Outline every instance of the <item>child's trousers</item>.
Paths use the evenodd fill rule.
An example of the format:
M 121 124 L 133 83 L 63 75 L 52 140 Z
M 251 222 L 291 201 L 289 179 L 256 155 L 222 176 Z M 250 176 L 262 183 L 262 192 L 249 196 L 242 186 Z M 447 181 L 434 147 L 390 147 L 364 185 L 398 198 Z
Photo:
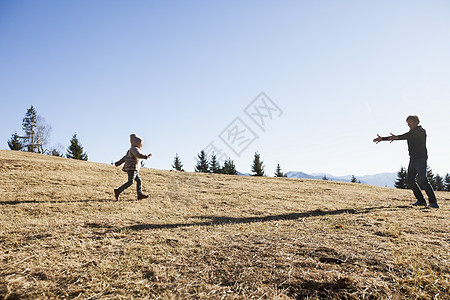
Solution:
M 133 184 L 134 180 L 136 180 L 137 186 L 137 193 L 138 195 L 142 194 L 142 182 L 138 171 L 127 171 L 128 175 L 128 181 L 120 187 L 119 187 L 118 191 L 122 192 Z

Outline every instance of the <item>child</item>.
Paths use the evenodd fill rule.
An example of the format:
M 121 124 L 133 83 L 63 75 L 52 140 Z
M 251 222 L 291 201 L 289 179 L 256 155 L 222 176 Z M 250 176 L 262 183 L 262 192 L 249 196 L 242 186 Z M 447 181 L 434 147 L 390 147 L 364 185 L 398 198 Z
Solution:
M 141 179 L 139 175 L 140 163 L 140 159 L 148 159 L 152 154 L 147 155 L 143 154 L 140 150 L 143 146 L 143 139 L 138 136 L 132 133 L 130 136 L 131 147 L 128 151 L 125 156 L 115 163 L 115 166 L 119 166 L 124 163 L 123 171 L 128 172 L 128 181 L 120 187 L 118 189 L 114 189 L 114 193 L 116 200 L 119 200 L 119 196 L 124 190 L 132 185 L 134 180 L 136 180 L 137 186 L 137 196 L 138 200 L 148 198 L 148 195 L 142 194 L 142 183 Z

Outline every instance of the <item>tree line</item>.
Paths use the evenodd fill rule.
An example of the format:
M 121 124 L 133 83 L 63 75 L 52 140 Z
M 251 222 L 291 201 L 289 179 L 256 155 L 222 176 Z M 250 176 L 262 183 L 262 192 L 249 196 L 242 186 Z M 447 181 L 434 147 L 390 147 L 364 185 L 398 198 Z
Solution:
M 13 133 L 7 143 L 11 150 L 31 152 L 88 161 L 88 157 L 75 132 L 70 140 L 70 144 L 64 155 L 61 149 L 56 147 L 49 147 L 51 126 L 47 124 L 44 118 L 38 114 L 35 108 L 32 105 L 26 112 L 22 122 L 22 126 L 23 134 Z M 198 155 L 198 161 L 195 167 L 195 172 L 222 174 L 237 175 L 237 171 L 233 160 L 229 158 L 224 161 L 223 166 L 220 165 L 214 152 L 209 159 L 203 149 Z M 428 165 L 427 172 L 427 177 L 434 190 L 439 191 L 450 191 L 450 176 L 448 172 L 444 177 L 434 173 Z M 251 166 L 252 173 L 251 176 L 266 176 L 264 168 L 264 164 L 259 153 L 255 151 L 253 162 Z M 397 178 L 394 185 L 397 189 L 408 189 L 407 176 L 407 170 L 402 165 L 397 174 Z M 180 157 L 176 154 L 172 167 L 173 170 L 184 171 L 182 162 Z M 274 177 L 288 177 L 281 170 L 279 162 L 274 173 Z M 360 183 L 353 174 L 350 182 Z M 323 180 L 328 180 L 325 175 Z
M 82 160 L 88 161 L 88 156 L 75 133 L 70 140 L 70 145 L 66 150 L 65 155 L 60 147 L 49 147 L 50 135 L 52 129 L 50 125 L 46 123 L 45 119 L 38 114 L 33 105 L 26 112 L 22 122 L 22 128 L 23 132 L 20 136 L 16 131 L 7 142 L 10 149 L 17 151 L 23 151 Z M 226 174 L 237 175 L 237 171 L 233 160 L 229 157 L 221 166 L 214 152 L 209 159 L 203 149 L 198 156 L 198 162 L 195 168 L 195 172 Z M 264 164 L 258 152 L 256 152 L 254 158 L 252 166 L 252 176 L 266 176 L 264 169 Z M 176 153 L 172 167 L 173 170 L 183 171 L 183 165 L 179 156 Z M 276 177 L 286 177 L 278 163 L 274 175 Z
M 435 191 L 450 191 L 450 176 L 448 172 L 444 178 L 438 174 L 435 175 L 430 167 L 428 165 L 427 170 L 427 176 L 428 180 Z M 409 187 L 407 181 L 407 171 L 405 167 L 401 166 L 400 170 L 397 173 L 397 178 L 395 182 L 394 186 L 399 189 L 408 189 Z
M 82 160 L 88 161 L 88 155 L 84 150 L 76 134 L 73 135 L 70 141 L 70 145 L 67 149 L 65 155 L 63 154 L 61 149 L 57 147 L 49 147 L 51 126 L 47 124 L 45 120 L 42 116 L 38 115 L 36 110 L 32 105 L 26 112 L 24 117 L 22 120 L 22 126 L 23 134 L 19 135 L 16 131 L 7 142 L 10 149 L 17 151 L 23 151 L 44 154 Z
M 233 160 L 229 158 L 224 161 L 223 166 L 221 166 L 217 159 L 217 157 L 214 152 L 209 159 L 204 150 L 202 150 L 197 156 L 198 160 L 194 170 L 196 172 L 208 173 L 221 174 L 236 175 L 238 174 Z M 264 168 L 264 164 L 259 153 L 255 151 L 253 162 L 251 168 L 252 172 L 251 176 L 266 176 Z M 179 171 L 184 171 L 183 166 L 181 159 L 177 153 L 173 162 L 172 169 Z M 279 162 L 274 173 L 274 177 L 287 177 L 281 170 Z

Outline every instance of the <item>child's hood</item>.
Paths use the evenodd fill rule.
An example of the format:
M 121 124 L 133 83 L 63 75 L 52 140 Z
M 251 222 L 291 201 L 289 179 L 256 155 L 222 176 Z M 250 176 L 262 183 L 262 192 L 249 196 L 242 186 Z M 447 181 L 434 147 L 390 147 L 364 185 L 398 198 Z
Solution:
M 130 142 L 132 146 L 138 147 L 143 143 L 143 139 L 135 134 L 131 134 L 130 137 Z

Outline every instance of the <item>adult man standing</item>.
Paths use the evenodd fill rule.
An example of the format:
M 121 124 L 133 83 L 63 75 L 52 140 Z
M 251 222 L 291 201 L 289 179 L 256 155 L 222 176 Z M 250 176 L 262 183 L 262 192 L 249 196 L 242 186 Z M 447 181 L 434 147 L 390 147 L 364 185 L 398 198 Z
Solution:
M 428 157 L 426 145 L 426 137 L 427 137 L 425 129 L 419 125 L 420 121 L 418 115 L 411 115 L 407 117 L 406 121 L 411 131 L 401 135 L 395 135 L 391 133 L 391 136 L 387 137 L 382 137 L 377 134 L 377 137 L 372 141 L 378 144 L 381 141 L 407 140 L 410 159 L 407 174 L 407 178 L 408 184 L 412 189 L 417 200 L 417 202 L 413 203 L 414 206 L 425 206 L 427 205 L 426 201 L 416 180 L 416 176 L 420 184 L 424 189 L 429 199 L 429 207 L 434 208 L 439 208 L 435 194 L 432 187 L 429 182 L 427 176 L 427 161 Z

